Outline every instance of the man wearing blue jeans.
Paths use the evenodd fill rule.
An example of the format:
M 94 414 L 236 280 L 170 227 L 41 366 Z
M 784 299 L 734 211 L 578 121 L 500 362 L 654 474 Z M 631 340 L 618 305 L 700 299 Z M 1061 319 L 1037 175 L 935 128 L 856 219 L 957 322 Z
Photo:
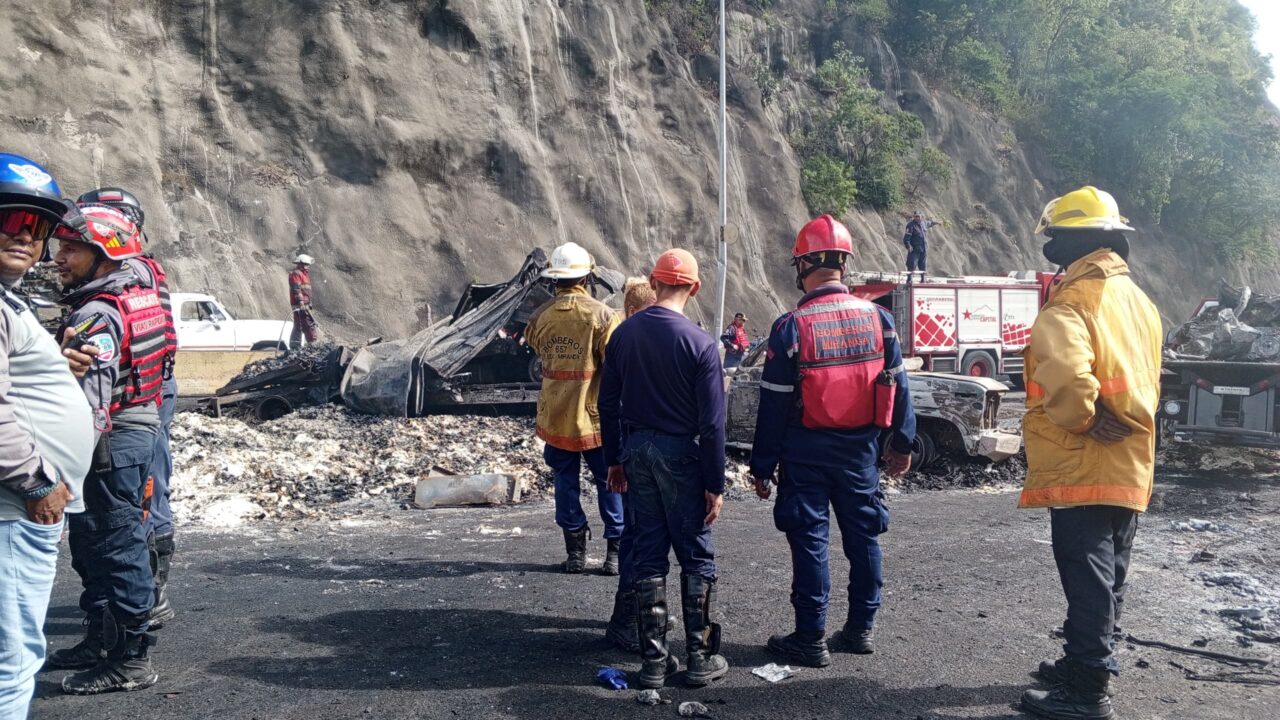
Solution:
M 682 314 L 686 303 L 700 288 L 696 261 L 687 251 L 675 249 L 661 255 L 650 277 L 658 303 L 632 316 L 615 331 L 607 347 L 600 396 L 600 417 L 610 488 L 626 494 L 638 636 L 643 662 L 639 686 L 658 689 L 678 667 L 667 646 L 668 617 L 666 591 L 669 552 L 673 549 L 681 566 L 681 592 L 688 664 L 685 683 L 696 688 L 727 675 L 728 663 L 718 652 L 720 641 L 719 625 L 710 621 L 717 579 L 711 528 L 723 504 L 725 403 L 721 361 L 716 341 Z
M 19 156 L 0 154 L 0 720 L 26 720 L 34 688 L 34 676 L 45 660 L 44 622 L 55 573 L 64 512 L 82 512 L 81 486 L 89 465 L 93 434 L 88 404 L 54 341 L 15 290 L 25 272 L 46 254 L 49 237 L 66 208 L 57 185 L 42 168 Z

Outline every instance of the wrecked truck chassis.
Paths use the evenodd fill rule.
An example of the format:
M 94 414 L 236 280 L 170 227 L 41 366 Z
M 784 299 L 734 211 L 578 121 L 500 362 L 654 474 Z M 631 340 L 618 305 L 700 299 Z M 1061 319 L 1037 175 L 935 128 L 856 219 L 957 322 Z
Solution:
M 986 378 L 925 372 L 909 373 L 910 390 L 917 417 L 919 441 L 913 455 L 913 465 L 923 468 L 937 458 L 938 451 L 948 451 L 999 462 L 1019 452 L 1023 440 L 1020 435 L 1000 430 L 997 426 L 1000 402 L 1007 389 L 1002 383 Z M 756 365 L 739 369 L 731 378 L 727 395 L 728 409 L 726 431 L 727 445 L 739 449 L 750 449 L 754 436 L 759 400 L 759 382 L 763 367 Z

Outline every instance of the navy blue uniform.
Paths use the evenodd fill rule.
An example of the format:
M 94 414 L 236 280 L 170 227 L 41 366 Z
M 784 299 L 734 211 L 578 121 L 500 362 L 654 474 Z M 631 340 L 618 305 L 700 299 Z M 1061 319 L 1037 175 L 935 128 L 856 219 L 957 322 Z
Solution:
M 852 429 L 814 429 L 803 426 L 798 407 L 799 391 L 797 358 L 800 336 L 793 313 L 787 313 L 774 322 L 768 342 L 768 352 L 762 375 L 760 403 L 750 467 L 753 477 L 771 478 L 778 469 L 778 494 L 774 510 L 775 526 L 787 535 L 793 562 L 792 598 L 798 631 L 824 631 L 830 590 L 828 563 L 829 507 L 834 508 L 851 568 L 849 587 L 849 626 L 870 628 L 880 604 L 881 558 L 878 536 L 888 529 L 889 514 L 882 501 L 877 467 L 881 430 L 874 426 Z M 885 369 L 898 372 L 890 441 L 896 452 L 909 453 L 915 438 L 915 418 L 900 349 L 889 312 L 879 309 L 884 342 Z M 816 289 L 801 299 L 801 305 L 820 296 L 847 291 L 842 284 L 830 283 Z
M 626 509 L 635 540 L 631 550 L 634 580 L 665 576 L 669 569 L 668 554 L 673 547 L 684 573 L 714 579 L 716 574 L 710 528 L 702 523 L 706 513 L 704 493 L 722 494 L 724 486 L 724 433 L 725 411 L 723 372 L 716 340 L 679 313 L 654 305 L 629 318 L 615 330 L 607 347 L 599 403 L 606 465 L 624 465 L 629 485 Z

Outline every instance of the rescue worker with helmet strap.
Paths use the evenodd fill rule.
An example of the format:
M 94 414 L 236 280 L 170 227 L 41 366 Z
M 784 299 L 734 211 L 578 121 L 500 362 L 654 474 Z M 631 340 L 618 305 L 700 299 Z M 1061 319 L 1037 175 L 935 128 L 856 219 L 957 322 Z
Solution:
M 1163 328 L 1157 309 L 1129 275 L 1129 227 L 1111 195 L 1088 185 L 1048 203 L 1036 231 L 1049 237 L 1043 255 L 1066 272 L 1035 320 L 1024 356 L 1027 408 L 1023 423 L 1028 470 L 1019 504 L 1021 508 L 1049 508 L 1053 554 L 1067 600 L 1063 658 L 1042 663 L 1036 673 L 1054 687 L 1050 690 L 1027 690 L 1021 699 L 1024 709 L 1048 718 L 1108 718 L 1113 715 L 1108 690 L 1110 676 L 1120 672 L 1114 654 L 1138 514 L 1146 510 L 1152 491 Z
M 167 348 L 161 401 L 159 412 L 161 422 L 152 464 L 147 476 L 154 481 L 147 515 L 149 556 L 156 586 L 156 600 L 150 619 L 150 629 L 156 630 L 175 616 L 167 591 L 167 583 L 176 547 L 172 514 L 170 506 L 170 481 L 172 474 L 172 457 L 170 449 L 170 429 L 176 410 L 177 382 L 172 369 L 176 360 L 177 341 L 167 277 L 164 267 L 150 252 L 125 260 L 124 265 L 133 271 L 145 285 L 157 290 L 166 321 L 165 331 Z M 135 223 L 145 243 L 147 237 L 144 229 L 145 213 L 139 200 L 133 193 L 118 187 L 103 187 L 82 194 L 77 200 L 79 206 L 98 204 L 115 208 Z
M 889 436 L 885 456 L 891 476 L 907 471 L 915 433 L 915 419 L 906 374 L 890 313 L 849 293 L 842 278 L 854 248 L 849 229 L 828 214 L 806 223 L 797 236 L 792 256 L 802 297 L 796 310 L 782 315 L 772 326 L 760 385 L 761 395 L 750 466 L 759 497 L 767 498 L 776 473 L 778 497 L 774 507 L 775 526 L 787 536 L 793 562 L 792 601 L 795 613 L 795 632 L 769 638 L 768 649 L 794 663 L 820 668 L 831 663 L 825 634 L 830 585 L 828 565 L 829 507 L 834 507 L 850 566 L 848 619 L 831 644 L 837 650 L 863 654 L 872 652 L 872 627 L 881 599 L 881 555 L 878 536 L 888 529 L 889 514 L 880 491 L 878 464 L 884 430 Z
M 304 337 L 307 343 L 317 343 L 321 337 L 312 310 L 312 289 L 309 270 L 314 261 L 310 255 L 298 254 L 294 259 L 295 267 L 289 274 L 288 279 L 293 325 L 290 340 L 290 348 L 299 348 Z
M 589 252 L 572 241 L 554 249 L 548 266 L 541 275 L 555 283 L 555 297 L 533 311 L 525 328 L 525 339 L 542 362 L 542 383 L 537 405 L 536 434 L 545 441 L 544 459 L 553 472 L 555 487 L 555 523 L 562 529 L 567 556 L 561 568 L 567 573 L 583 573 L 586 565 L 586 545 L 590 535 L 588 518 L 581 505 L 581 471 L 584 460 L 596 484 L 598 509 L 604 528 L 606 555 L 603 571 L 606 575 L 618 575 L 622 567 L 621 548 L 624 520 L 622 495 L 608 491 L 598 408 L 600 382 L 606 344 L 619 322 L 616 312 L 591 296 L 587 283 L 596 266 Z
M 160 422 L 158 412 L 166 354 L 165 319 L 156 290 L 144 284 L 123 262 L 143 254 L 138 226 L 116 209 L 91 204 L 80 209 L 76 231 L 59 231 L 55 260 L 64 292 L 61 302 L 71 309 L 65 324 L 100 350 L 92 366 L 81 381 L 94 418 L 95 444 L 91 467 L 83 488 L 87 511 L 70 519 L 71 562 L 84 584 L 79 606 L 88 616 L 88 634 L 78 645 L 52 653 L 46 665 L 55 668 L 86 670 L 63 678 L 62 690 L 76 695 L 147 688 L 159 680 L 147 651 L 153 640 L 147 632 L 156 589 L 149 561 L 144 516 L 147 471 L 152 461 Z

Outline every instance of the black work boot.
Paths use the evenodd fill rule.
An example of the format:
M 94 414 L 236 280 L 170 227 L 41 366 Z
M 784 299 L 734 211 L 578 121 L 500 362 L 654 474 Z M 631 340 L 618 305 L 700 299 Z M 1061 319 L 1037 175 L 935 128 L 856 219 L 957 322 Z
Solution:
M 580 574 L 585 571 L 587 550 L 586 545 L 590 535 L 589 526 L 585 526 L 575 531 L 563 530 L 567 557 L 562 566 L 563 572 L 573 574 Z
M 831 651 L 844 653 L 861 654 L 872 654 L 874 650 L 873 637 L 874 633 L 872 628 L 866 628 L 852 627 L 847 621 L 843 628 L 832 635 L 829 644 Z
M 643 661 L 639 682 L 640 688 L 655 689 L 663 687 L 667 677 L 678 670 L 678 662 L 669 654 L 667 642 L 668 619 L 665 578 L 647 578 L 636 582 L 634 591 L 639 649 Z
M 606 540 L 607 544 L 606 556 L 602 568 L 602 574 L 609 576 L 617 576 L 619 573 L 619 554 L 620 540 L 615 538 Z
M 615 602 L 612 614 L 606 629 L 606 639 L 617 648 L 632 653 L 640 653 L 640 647 L 637 627 L 635 590 L 624 591 L 620 590 L 615 593 Z
M 791 662 L 809 667 L 819 668 L 828 666 L 831 661 L 827 645 L 821 632 L 805 632 L 797 631 L 787 635 L 777 634 L 770 637 L 767 644 L 768 650 Z
M 156 587 L 155 602 L 149 618 L 149 629 L 154 630 L 162 628 L 164 624 L 173 619 L 176 614 L 169 600 L 166 588 L 172 560 L 175 549 L 174 534 L 161 536 L 149 536 L 149 542 L 152 568 Z
M 1057 685 L 1050 690 L 1026 690 L 1020 700 L 1024 710 L 1052 720 L 1107 720 L 1113 717 L 1111 701 L 1107 693 L 1110 677 L 1109 670 L 1085 668 L 1068 659 L 1055 664 L 1059 672 L 1064 675 L 1065 682 Z
M 45 664 L 45 669 L 85 669 L 95 667 L 104 657 L 103 634 L 103 610 L 97 610 L 88 614 L 85 620 L 86 635 L 80 642 L 71 647 L 58 650 L 48 655 Z
M 148 648 L 154 644 L 154 637 L 139 628 L 127 629 L 118 625 L 108 616 L 104 624 L 104 642 L 107 652 L 106 658 L 90 669 L 65 677 L 62 682 L 62 690 L 68 694 L 91 695 L 111 692 L 140 690 L 154 685 L 159 679 L 148 655 Z
M 1065 657 L 1054 661 L 1042 661 L 1036 671 L 1032 674 L 1044 682 L 1052 686 L 1067 682 L 1067 672 L 1059 667 L 1068 662 Z M 1108 697 L 1114 697 L 1114 689 L 1108 684 L 1106 691 Z
M 682 575 L 682 607 L 685 626 L 687 659 L 686 684 L 692 687 L 701 687 L 726 675 L 729 668 L 727 660 L 718 653 L 720 645 L 720 624 L 711 622 L 711 611 L 715 597 L 715 581 L 701 576 L 693 575 Z

